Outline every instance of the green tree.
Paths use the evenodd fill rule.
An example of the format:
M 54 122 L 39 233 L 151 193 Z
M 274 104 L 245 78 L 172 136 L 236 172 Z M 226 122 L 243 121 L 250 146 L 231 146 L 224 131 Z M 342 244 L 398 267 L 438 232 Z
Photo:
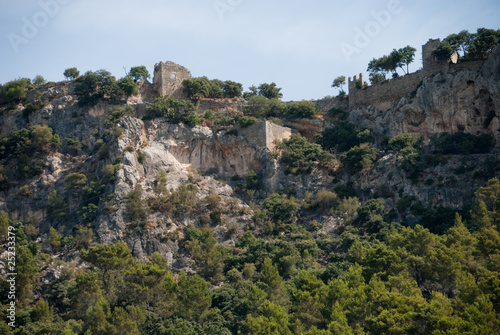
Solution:
M 131 221 L 132 225 L 140 231 L 143 232 L 146 226 L 147 212 L 146 213 L 144 202 L 142 198 L 143 192 L 142 186 L 140 184 L 136 184 L 135 188 L 127 194 L 126 212 Z
M 0 214 L 0 236 L 1 240 L 5 240 L 7 238 L 9 226 L 10 224 L 9 216 L 5 211 L 1 211 Z
M 43 76 L 39 75 L 36 75 L 32 82 L 33 85 L 38 86 L 43 85 L 47 82 L 46 81 Z
M 384 82 L 386 79 L 384 75 L 380 73 L 371 73 L 370 72 L 369 77 L 370 82 L 372 85 Z
M 20 245 L 19 242 L 16 246 L 16 269 L 17 273 L 16 280 L 16 284 L 17 292 L 16 297 L 21 306 L 25 306 L 27 302 L 31 299 L 32 295 L 33 285 L 35 281 L 35 277 L 37 270 L 35 260 L 30 250 L 26 246 Z
M 437 60 L 442 61 L 449 61 L 454 52 L 456 51 L 452 46 L 449 41 L 443 40 L 432 52 L 432 56 L 436 57 Z
M 65 189 L 81 189 L 86 185 L 87 181 L 87 177 L 85 174 L 79 173 L 74 172 L 67 175 L 64 180 L 65 184 Z
M 114 331 L 113 326 L 109 321 L 111 318 L 111 308 L 109 302 L 104 297 L 100 297 L 94 306 L 89 307 L 86 314 L 85 321 L 87 329 L 91 331 L 93 335 L 108 335 Z
M 292 102 L 287 104 L 282 112 L 282 116 L 286 118 L 313 118 L 317 114 L 317 110 L 315 104 L 310 101 L 301 101 L 299 102 Z
M 49 231 L 49 236 L 48 241 L 51 246 L 56 250 L 58 249 L 61 243 L 61 236 L 54 227 L 51 227 Z
M 346 80 L 345 76 L 339 76 L 335 78 L 331 86 L 333 88 L 339 88 L 339 95 L 342 96 L 346 94 L 345 90 L 343 88 L 346 82 Z
M 259 85 L 258 90 L 258 94 L 267 98 L 268 99 L 281 99 L 284 95 L 280 92 L 282 88 L 278 88 L 276 84 L 273 81 L 271 84 L 265 83 Z
M 179 274 L 176 303 L 178 315 L 183 317 L 189 320 L 198 321 L 204 311 L 210 307 L 211 303 L 211 297 L 208 288 L 208 284 L 198 274 L 188 278 L 183 270 Z
M 199 274 L 208 280 L 211 280 L 214 284 L 220 281 L 223 277 L 223 272 L 225 256 L 225 251 L 222 245 L 219 245 L 213 235 L 213 231 L 206 227 L 199 238 L 188 241 L 187 248 L 189 249 L 195 260 L 197 269 Z
M 408 67 L 414 60 L 416 49 L 408 45 L 408 46 L 398 49 L 398 52 L 401 56 L 403 65 L 406 65 L 406 72 L 404 69 L 401 64 L 402 71 L 403 70 L 408 75 L 409 71 Z
M 478 28 L 476 33 L 473 38 L 472 42 L 469 47 L 468 50 L 467 58 L 471 60 L 479 60 L 486 59 L 488 55 L 492 52 L 494 48 L 498 45 L 500 34 L 496 31 L 492 29 Z
M 355 170 L 368 169 L 372 167 L 375 160 L 377 152 L 375 148 L 371 147 L 362 147 L 354 146 L 345 154 L 341 155 L 340 160 L 347 168 Z
M 235 81 L 226 80 L 223 85 L 222 88 L 223 94 L 225 98 L 230 98 L 241 97 L 242 95 L 243 90 L 243 86 L 241 83 L 233 82 Z
M 124 92 L 127 97 L 134 95 L 138 95 L 138 87 L 136 82 L 132 77 L 126 76 L 117 81 L 117 84 L 120 89 Z
M 106 292 L 109 292 L 113 289 L 117 289 L 116 287 L 112 287 L 113 282 L 118 279 L 117 275 L 121 273 L 123 275 L 125 271 L 132 263 L 133 259 L 127 246 L 122 240 L 109 246 L 101 245 L 97 245 L 91 248 L 88 251 L 82 250 L 80 254 L 83 260 L 90 263 L 98 270 Z
M 142 65 L 140 66 L 136 66 L 131 68 L 128 74 L 133 80 L 135 82 L 137 82 L 141 80 L 150 78 L 150 76 L 149 72 L 146 67 L 147 66 Z
M 287 166 L 286 172 L 295 174 L 306 173 L 311 173 L 314 167 L 318 166 L 327 166 L 328 164 L 333 162 L 334 158 L 330 153 L 322 150 L 319 144 L 312 143 L 302 136 L 293 133 L 289 140 L 284 140 L 277 144 L 277 148 L 281 150 L 281 162 L 285 163 Z
M 80 73 L 78 69 L 75 67 L 71 67 L 73 68 L 67 68 L 64 72 L 63 74 L 66 79 L 67 80 L 71 80 L 71 81 L 79 77 Z
M 26 91 L 31 82 L 29 79 L 24 78 L 8 82 L 0 88 L 0 98 L 4 100 L 5 103 L 14 102 L 16 103 L 19 102 L 26 97 Z
M 248 314 L 244 327 L 247 334 L 263 335 L 274 334 L 287 335 L 291 335 L 292 333 L 289 328 L 288 316 L 282 307 L 266 300 L 262 306 L 257 311 L 257 317 L 254 317 Z
M 49 305 L 48 302 L 43 299 L 41 299 L 35 304 L 34 309 L 35 319 L 38 321 L 44 322 L 48 322 L 52 321 L 53 316 Z

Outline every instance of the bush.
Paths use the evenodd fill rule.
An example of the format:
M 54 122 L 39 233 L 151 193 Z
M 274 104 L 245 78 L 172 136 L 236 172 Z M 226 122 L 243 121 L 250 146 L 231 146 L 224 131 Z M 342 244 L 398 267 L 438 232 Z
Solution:
M 357 170 L 366 169 L 370 168 L 373 164 L 373 162 L 376 158 L 376 154 L 377 152 L 375 148 L 371 147 L 367 147 L 361 148 L 357 146 L 351 148 L 347 153 L 343 154 L 340 158 L 345 167 L 352 170 Z
M 305 138 L 296 134 L 292 134 L 291 138 L 278 143 L 277 148 L 282 151 L 281 154 L 281 161 L 288 166 L 286 172 L 295 174 L 304 173 L 310 173 L 314 167 L 318 165 L 323 166 L 333 162 L 334 158 L 333 155 L 322 150 L 320 145 L 310 142 Z
M 151 117 L 166 117 L 172 120 L 176 120 L 176 122 L 180 122 L 182 118 L 181 115 L 186 112 L 193 111 L 197 108 L 189 101 L 180 101 L 170 96 L 161 96 L 163 97 L 156 98 L 152 104 L 147 109 L 148 115 Z
M 362 143 L 374 141 L 369 130 L 360 130 L 355 125 L 348 121 L 340 121 L 338 125 L 334 128 L 327 128 L 316 136 L 315 141 L 321 145 L 326 150 L 335 149 L 340 152 L 344 152 Z
M 244 107 L 244 113 L 252 116 L 259 117 L 276 117 L 282 114 L 285 106 L 280 100 L 276 99 L 268 99 L 262 96 L 255 95 L 247 99 L 248 106 Z
M 313 118 L 317 114 L 317 110 L 315 104 L 310 101 L 302 101 L 300 102 L 293 102 L 286 105 L 282 113 L 283 117 L 288 118 Z
M 126 199 L 127 199 L 126 208 L 126 212 L 131 222 L 131 225 L 142 233 L 146 226 L 147 213 L 145 209 L 145 205 L 142 198 L 143 192 L 142 185 L 136 184 L 135 188 L 127 194 Z
M 76 67 L 72 67 L 65 70 L 63 74 L 66 79 L 69 80 L 73 80 L 79 77 L 80 73 Z
M 3 99 L 5 103 L 19 102 L 26 97 L 26 91 L 28 87 L 31 83 L 30 79 L 23 78 L 17 80 L 8 82 L 0 88 L 0 99 Z
M 255 117 L 249 116 L 241 116 L 238 120 L 239 125 L 243 128 L 247 127 L 255 123 L 256 119 Z
M 438 135 L 436 134 L 431 137 L 431 146 L 433 146 L 436 153 L 449 154 L 460 154 L 464 155 L 469 154 L 489 153 L 493 144 L 493 139 L 491 135 L 487 134 L 482 134 L 477 136 L 467 133 L 459 132 L 452 134 L 445 132 Z

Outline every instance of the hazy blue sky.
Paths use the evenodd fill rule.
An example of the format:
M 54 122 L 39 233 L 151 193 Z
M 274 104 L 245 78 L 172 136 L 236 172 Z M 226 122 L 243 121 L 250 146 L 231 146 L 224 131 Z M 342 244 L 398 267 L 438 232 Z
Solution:
M 83 73 L 89 70 L 107 69 L 119 79 L 131 66 L 146 65 L 151 74 L 155 63 L 170 60 L 187 67 L 193 75 L 242 82 L 246 90 L 251 85 L 274 81 L 281 87 L 285 101 L 318 98 L 337 93 L 330 86 L 335 77 L 341 75 L 348 77 L 366 70 L 369 60 L 389 53 L 392 49 L 411 45 L 417 49 L 416 61 L 410 65 L 410 72 L 421 68 L 421 46 L 430 38 L 441 38 L 464 29 L 475 32 L 478 27 L 500 29 L 500 2 L 496 0 L 444 1 L 428 0 L 352 1 L 315 0 L 309 1 L 289 0 L 285 1 L 243 0 L 145 0 L 141 1 L 121 0 L 0 0 L 0 83 L 21 77 L 34 78 L 37 73 L 52 81 L 64 80 L 62 73 L 66 68 L 75 66 Z

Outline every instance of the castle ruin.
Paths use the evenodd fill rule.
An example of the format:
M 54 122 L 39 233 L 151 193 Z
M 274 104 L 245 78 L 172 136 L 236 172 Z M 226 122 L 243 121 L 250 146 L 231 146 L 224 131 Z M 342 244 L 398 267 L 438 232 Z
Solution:
M 183 91 L 182 82 L 186 79 L 191 78 L 191 74 L 188 69 L 171 61 L 167 61 L 166 63 L 162 62 L 155 64 L 154 71 L 153 86 L 158 95 L 162 96 L 165 95 L 169 95 L 179 99 L 185 98 Z
M 349 101 L 349 107 L 353 107 L 363 105 L 371 105 L 379 109 L 384 110 L 391 108 L 393 104 L 403 97 L 417 89 L 420 82 L 426 77 L 431 76 L 440 72 L 447 72 L 455 70 L 469 69 L 474 70 L 480 65 L 478 62 L 469 62 L 461 64 L 457 64 L 457 54 L 452 55 L 450 62 L 444 61 L 439 61 L 432 55 L 432 51 L 440 44 L 441 39 L 430 39 L 427 43 L 422 46 L 422 58 L 423 66 L 421 70 L 369 86 L 364 85 L 364 77 L 362 73 L 357 76 L 348 79 Z

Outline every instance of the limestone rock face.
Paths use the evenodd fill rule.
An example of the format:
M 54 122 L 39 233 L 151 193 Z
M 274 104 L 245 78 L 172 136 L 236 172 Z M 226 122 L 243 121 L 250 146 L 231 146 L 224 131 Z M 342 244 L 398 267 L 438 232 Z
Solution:
M 416 91 L 413 97 L 403 97 L 388 110 L 380 110 L 371 106 L 353 108 L 349 114 L 349 121 L 372 130 L 379 140 L 384 136 L 394 136 L 400 133 L 409 132 L 420 134 L 427 140 L 434 134 L 444 132 L 463 132 L 470 133 L 475 135 L 485 133 L 492 135 L 496 141 L 496 145 L 500 145 L 500 123 L 497 115 L 491 119 L 490 113 L 500 110 L 500 84 L 500 48 L 496 48 L 494 52 L 485 62 L 479 71 L 467 70 L 442 72 L 432 77 L 425 77 Z M 490 116 L 490 122 L 485 125 L 485 120 Z

